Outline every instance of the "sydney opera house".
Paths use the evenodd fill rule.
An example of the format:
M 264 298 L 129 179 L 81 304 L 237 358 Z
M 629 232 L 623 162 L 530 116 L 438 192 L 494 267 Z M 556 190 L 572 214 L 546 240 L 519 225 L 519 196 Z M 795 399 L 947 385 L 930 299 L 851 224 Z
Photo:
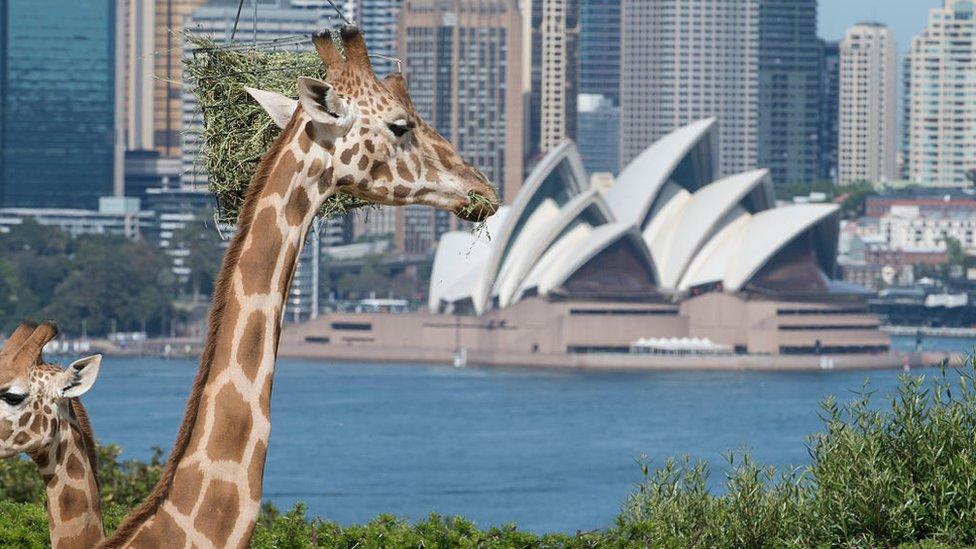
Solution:
M 285 337 L 312 355 L 316 348 L 334 356 L 431 360 L 463 348 L 473 361 L 491 364 L 553 363 L 582 356 L 628 356 L 627 360 L 650 360 L 645 355 L 699 354 L 728 357 L 887 357 L 890 342 L 867 307 L 863 289 L 834 279 L 839 209 L 833 204 L 776 204 L 768 171 L 757 170 L 716 179 L 712 118 L 682 127 L 645 149 L 611 184 L 590 186 L 574 144 L 566 140 L 535 167 L 510 205 L 502 208 L 481 231 L 446 233 L 440 240 L 433 265 L 427 311 L 403 314 L 333 314 L 292 330 Z

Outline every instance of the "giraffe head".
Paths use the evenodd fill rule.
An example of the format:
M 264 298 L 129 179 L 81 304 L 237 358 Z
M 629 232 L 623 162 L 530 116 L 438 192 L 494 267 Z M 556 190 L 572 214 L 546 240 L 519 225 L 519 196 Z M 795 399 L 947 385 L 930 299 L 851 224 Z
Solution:
M 56 441 L 59 428 L 71 415 L 69 399 L 82 395 L 90 388 L 96 379 L 102 355 L 95 355 L 77 360 L 65 369 L 42 362 L 41 352 L 44 345 L 56 336 L 58 330 L 51 322 L 39 324 L 24 322 L 13 332 L 0 353 L 0 458 L 12 457 L 21 453 L 36 454 L 46 451 Z
M 310 166 L 316 162 L 325 167 L 321 178 L 328 178 L 335 189 L 368 201 L 388 205 L 422 204 L 453 212 L 464 220 L 480 221 L 494 213 L 499 202 L 495 190 L 482 173 L 462 159 L 452 145 L 420 117 L 410 97 L 404 77 L 397 72 L 380 81 L 373 72 L 364 39 L 356 27 L 347 25 L 340 31 L 345 57 L 339 52 L 328 30 L 312 36 L 317 52 L 327 68 L 326 81 L 304 77 L 298 79 L 299 97 L 297 101 L 276 93 L 246 89 L 268 112 L 279 127 L 295 125 L 299 165 Z

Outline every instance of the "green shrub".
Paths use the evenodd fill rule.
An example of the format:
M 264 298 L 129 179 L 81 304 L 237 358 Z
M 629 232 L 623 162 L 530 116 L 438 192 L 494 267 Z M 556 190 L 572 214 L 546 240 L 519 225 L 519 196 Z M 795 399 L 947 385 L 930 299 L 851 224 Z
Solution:
M 662 469 L 652 472 L 644 465 L 644 481 L 626 503 L 615 527 L 617 534 L 629 542 L 657 546 L 760 547 L 799 546 L 895 546 L 926 541 L 930 547 L 943 543 L 955 546 L 976 544 L 976 401 L 971 363 L 952 384 L 944 372 L 927 385 L 923 376 L 902 376 L 898 392 L 881 409 L 872 405 L 872 394 L 865 385 L 854 401 L 840 406 L 832 396 L 822 403 L 824 431 L 809 437 L 810 465 L 778 475 L 774 469 L 756 466 L 747 456 L 730 455 L 724 494 L 713 495 L 706 489 L 710 472 L 706 462 L 668 461 Z
M 153 454 L 148 463 L 137 460 L 120 461 L 121 449 L 118 445 L 111 444 L 104 446 L 97 446 L 98 476 L 103 507 L 114 505 L 125 507 L 131 507 L 146 497 L 161 477 L 164 463 L 162 459 L 163 453 L 159 447 L 153 449 Z M 0 459 L 0 501 L 23 503 L 45 503 L 44 484 L 33 462 L 25 458 Z

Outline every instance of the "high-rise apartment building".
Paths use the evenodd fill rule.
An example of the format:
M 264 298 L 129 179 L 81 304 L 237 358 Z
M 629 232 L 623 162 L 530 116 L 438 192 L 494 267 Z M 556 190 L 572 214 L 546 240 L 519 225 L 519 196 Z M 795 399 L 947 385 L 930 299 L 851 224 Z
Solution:
M 822 41 L 821 60 L 820 124 L 818 154 L 818 179 L 822 181 L 831 181 L 836 182 L 837 172 L 839 97 L 839 82 L 840 48 L 838 41 Z
M 718 117 L 718 165 L 721 176 L 744 171 L 756 167 L 758 158 L 760 6 L 758 0 L 729 0 L 718 2 L 711 0 L 622 0 L 621 85 L 621 165 L 625 165 L 654 141 L 682 125 L 711 116 Z
M 404 69 L 413 101 L 422 117 L 450 141 L 467 161 L 481 170 L 499 189 L 499 197 L 504 202 L 511 201 L 522 182 L 524 150 L 523 146 L 522 23 L 516 0 L 404 0 L 399 21 L 399 55 L 404 61 Z M 426 252 L 432 248 L 439 234 L 448 230 L 453 220 L 443 212 L 436 213 L 430 208 L 409 208 L 398 209 L 397 249 L 410 252 Z
M 817 0 L 760 0 L 759 5 L 759 53 L 758 165 L 769 169 L 774 184 L 815 181 L 818 177 L 820 109 L 821 45 L 817 35 Z
M 967 173 L 976 169 L 976 64 L 976 20 L 974 16 L 974 3 L 969 0 L 944 0 L 943 7 L 930 10 L 927 28 L 913 39 L 905 63 L 905 159 L 907 176 L 912 182 L 934 186 L 967 184 Z
M 97 208 L 100 196 L 121 195 L 123 186 L 122 113 L 123 90 L 121 78 L 122 52 L 116 0 L 87 0 L 83 2 L 59 3 L 56 9 L 44 2 L 17 1 L 0 3 L 0 202 L 4 207 Z
M 877 23 L 862 23 L 848 29 L 840 45 L 838 155 L 838 183 L 842 185 L 863 181 L 874 183 L 897 179 L 897 129 L 897 47 L 893 32 L 885 26 Z
M 529 117 L 525 147 L 526 156 L 525 169 L 529 171 L 535 162 L 564 139 L 576 137 L 576 97 L 578 86 L 579 0 L 521 0 L 523 35 L 523 84 L 526 88 L 525 108 Z

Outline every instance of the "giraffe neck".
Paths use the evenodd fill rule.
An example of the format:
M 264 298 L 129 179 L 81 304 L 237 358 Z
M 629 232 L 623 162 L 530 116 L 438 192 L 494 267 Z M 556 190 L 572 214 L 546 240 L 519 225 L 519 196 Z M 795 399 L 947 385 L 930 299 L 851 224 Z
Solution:
M 300 251 L 319 204 L 332 192 L 330 158 L 305 165 L 296 136 L 303 123 L 300 110 L 262 160 L 239 215 L 238 230 L 226 254 L 215 289 L 204 353 L 180 432 L 161 481 L 140 508 L 129 515 L 105 546 L 203 546 L 246 547 L 260 511 L 264 465 L 270 432 L 270 398 L 282 314 Z
M 30 454 L 37 466 L 45 483 L 50 536 L 52 547 L 56 549 L 91 548 L 103 538 L 100 493 L 96 479 L 93 441 L 87 428 L 87 416 L 78 401 L 73 400 L 60 404 L 63 408 L 55 433 L 55 442 L 46 451 Z

